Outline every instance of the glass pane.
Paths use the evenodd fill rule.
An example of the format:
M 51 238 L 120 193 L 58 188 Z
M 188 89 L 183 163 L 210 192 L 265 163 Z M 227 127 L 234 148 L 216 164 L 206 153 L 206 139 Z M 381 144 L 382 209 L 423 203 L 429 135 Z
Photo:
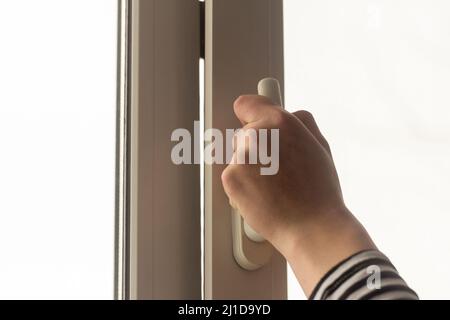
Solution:
M 0 151 L 0 200 L 0 299 L 88 299 L 97 298 L 108 299 L 113 297 L 114 234 L 115 117 L 117 1 L 105 0 L 83 0 L 71 1 L 49 0 L 20 0 L 14 1 L 0 1 L 0 36 L 2 43 L 0 54 Z
M 303 108 L 312 111 L 332 147 L 348 206 L 367 228 L 381 250 L 389 256 L 407 282 L 416 290 L 421 298 L 447 298 L 450 285 L 450 234 L 447 229 L 450 222 L 448 194 L 450 175 L 450 98 L 448 86 L 450 82 L 450 46 L 447 40 L 450 33 L 450 2 L 442 0 L 431 1 L 421 0 L 350 0 L 332 1 L 285 0 L 286 74 L 286 105 L 292 110 Z M 303 298 L 293 276 L 291 277 L 291 298 Z

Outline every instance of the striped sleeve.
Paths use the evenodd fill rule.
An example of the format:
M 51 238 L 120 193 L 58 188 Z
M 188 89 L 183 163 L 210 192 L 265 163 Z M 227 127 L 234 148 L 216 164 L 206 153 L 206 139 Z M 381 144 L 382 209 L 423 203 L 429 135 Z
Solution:
M 310 297 L 311 300 L 419 300 L 418 296 L 406 283 L 401 277 L 393 265 L 385 255 L 375 249 L 358 253 L 350 257 L 339 264 L 332 269 L 323 277 L 314 290 Z

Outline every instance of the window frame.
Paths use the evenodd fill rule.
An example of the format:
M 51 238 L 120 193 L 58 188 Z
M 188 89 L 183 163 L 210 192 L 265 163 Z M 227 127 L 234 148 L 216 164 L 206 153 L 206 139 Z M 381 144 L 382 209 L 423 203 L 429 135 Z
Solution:
M 116 299 L 287 299 L 286 261 L 275 251 L 269 264 L 256 271 L 243 270 L 235 261 L 232 248 L 231 208 L 223 190 L 220 176 L 224 165 L 204 166 L 205 180 L 200 182 L 200 166 L 196 165 L 176 167 L 172 162 L 160 162 L 170 156 L 169 148 L 174 145 L 168 133 L 161 134 L 167 127 L 192 129 L 195 120 L 199 120 L 199 62 L 203 42 L 205 46 L 205 128 L 225 129 L 238 127 L 232 108 L 232 101 L 241 94 L 255 92 L 259 80 L 266 77 L 276 77 L 283 84 L 283 0 L 206 0 L 203 18 L 201 1 L 193 0 L 121 0 L 120 44 L 118 102 L 119 106 L 117 176 L 116 281 Z M 169 197 L 167 190 L 156 190 L 163 176 L 155 166 L 155 161 L 162 165 L 165 182 L 186 186 L 175 191 L 175 196 L 187 211 L 166 203 L 151 203 Z M 170 219 L 172 226 L 183 233 L 155 233 L 154 227 Z M 204 231 L 200 227 L 200 183 L 204 184 Z M 171 111 L 159 109 L 157 101 L 174 101 Z M 201 237 L 204 232 L 204 271 L 201 264 Z M 168 153 L 150 155 L 156 146 Z M 182 113 L 182 121 L 172 121 L 170 116 Z M 166 78 L 162 84 L 154 79 Z M 152 200 L 148 199 L 148 192 L 153 193 Z M 177 20 L 177 24 L 165 23 Z M 177 264 L 177 273 L 172 267 Z
M 200 216 L 200 169 L 198 165 L 177 166 L 170 160 L 171 131 L 178 128 L 190 128 L 199 115 L 199 64 L 200 50 L 199 3 L 194 0 L 120 0 L 119 52 L 118 119 L 118 135 L 116 203 L 116 254 L 115 299 L 201 299 Z

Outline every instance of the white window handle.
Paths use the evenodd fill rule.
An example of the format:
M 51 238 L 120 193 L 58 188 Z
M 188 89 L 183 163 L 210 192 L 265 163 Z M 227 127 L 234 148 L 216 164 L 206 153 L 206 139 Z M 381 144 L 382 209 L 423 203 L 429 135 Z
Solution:
M 235 259 L 240 266 L 247 270 L 257 270 L 269 262 L 274 249 L 268 242 L 243 220 L 242 216 L 237 211 L 233 209 L 232 218 L 233 240 L 233 251 Z M 277 79 L 270 78 L 262 79 L 258 84 L 258 94 L 269 98 L 276 104 L 282 107 L 283 106 L 280 85 Z

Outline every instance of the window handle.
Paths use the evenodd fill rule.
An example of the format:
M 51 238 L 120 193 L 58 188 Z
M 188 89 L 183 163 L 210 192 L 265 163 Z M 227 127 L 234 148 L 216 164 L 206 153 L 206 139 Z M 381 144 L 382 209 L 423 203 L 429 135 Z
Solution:
M 272 256 L 274 249 L 271 244 L 267 241 L 245 222 L 240 214 L 233 208 L 232 217 L 233 247 L 233 252 L 236 262 L 243 268 L 250 271 L 259 269 L 268 263 Z M 276 105 L 283 106 L 280 86 L 279 81 L 273 78 L 265 78 L 258 83 L 258 94 L 266 97 L 272 100 Z

